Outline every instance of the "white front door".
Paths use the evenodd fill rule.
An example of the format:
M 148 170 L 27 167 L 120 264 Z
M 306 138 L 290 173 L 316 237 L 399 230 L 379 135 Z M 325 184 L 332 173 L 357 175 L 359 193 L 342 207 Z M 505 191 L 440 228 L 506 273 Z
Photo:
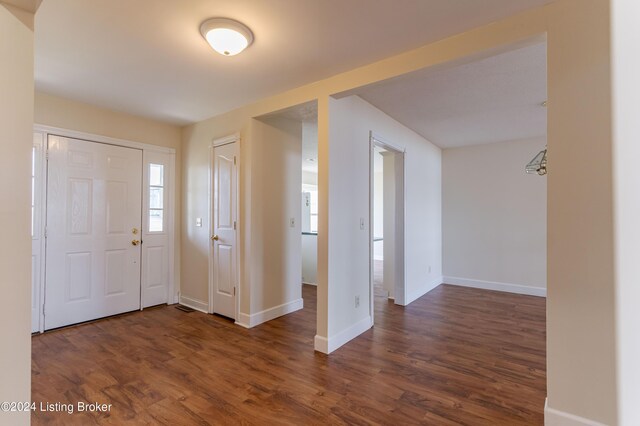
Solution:
M 212 233 L 212 248 L 213 312 L 236 320 L 236 282 L 237 278 L 236 261 L 236 216 L 237 186 L 236 160 L 238 142 L 214 147 L 213 152 L 213 162 Z
M 47 188 L 45 330 L 139 309 L 140 305 L 141 251 L 140 239 L 142 206 L 142 154 L 141 150 L 54 136 L 48 136 L 48 181 Z

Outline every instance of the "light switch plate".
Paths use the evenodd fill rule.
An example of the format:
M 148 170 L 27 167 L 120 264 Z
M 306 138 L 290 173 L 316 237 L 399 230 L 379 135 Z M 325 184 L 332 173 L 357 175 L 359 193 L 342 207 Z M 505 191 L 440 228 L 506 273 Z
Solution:
M 202 227 L 202 218 L 196 218 L 196 227 Z

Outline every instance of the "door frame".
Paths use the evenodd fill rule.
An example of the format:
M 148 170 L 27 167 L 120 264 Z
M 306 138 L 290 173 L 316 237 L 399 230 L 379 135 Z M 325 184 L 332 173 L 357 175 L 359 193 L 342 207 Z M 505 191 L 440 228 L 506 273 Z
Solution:
M 241 180 L 240 175 L 241 162 L 240 158 L 241 140 L 240 133 L 235 133 L 224 137 L 214 139 L 209 146 L 209 174 L 208 185 L 209 233 L 207 237 L 207 241 L 209 246 L 208 267 L 208 313 L 213 315 L 215 291 L 214 287 L 213 258 L 213 246 L 211 238 L 214 233 L 214 211 L 213 206 L 214 198 L 214 182 L 215 148 L 226 145 L 237 143 L 236 150 L 236 163 L 235 167 L 236 187 L 236 201 L 235 258 L 236 280 L 235 309 L 235 323 L 239 324 L 238 320 L 240 309 L 241 287 L 242 277 L 240 265 L 240 259 L 242 251 L 241 235 L 240 204 L 240 194 Z
M 381 147 L 396 154 L 401 156 L 402 162 L 401 170 L 396 170 L 395 180 L 401 179 L 401 192 L 402 202 L 400 206 L 396 205 L 396 219 L 396 228 L 401 230 L 395 233 L 395 249 L 396 265 L 398 265 L 398 259 L 400 259 L 401 267 L 396 269 L 396 273 L 402 276 L 395 284 L 394 293 L 394 304 L 404 306 L 406 301 L 406 258 L 405 260 L 406 245 L 406 149 L 398 146 L 394 144 L 372 131 L 369 134 L 369 261 L 370 265 L 369 276 L 370 285 L 369 290 L 370 312 L 372 323 L 374 323 L 374 275 L 373 271 L 374 267 L 374 232 L 373 213 L 374 191 L 374 164 L 375 146 Z M 401 212 L 397 212 L 400 208 Z
M 42 171 L 40 186 L 42 191 L 41 205 L 39 211 L 42 225 L 39 229 L 43 249 L 40 262 L 41 278 L 38 292 L 36 296 L 39 307 L 39 333 L 44 332 L 44 313 L 46 281 L 46 241 L 44 237 L 46 230 L 47 204 L 46 197 L 48 181 L 48 136 L 55 136 L 111 145 L 142 150 L 143 156 L 143 175 L 145 152 L 155 152 L 171 155 L 170 166 L 170 179 L 168 189 L 169 203 L 168 216 L 167 220 L 169 240 L 169 275 L 167 297 L 167 304 L 179 303 L 179 296 L 175 281 L 175 193 L 176 189 L 175 162 L 175 149 L 94 134 L 62 128 L 38 124 L 33 125 L 33 132 L 43 134 L 43 148 L 40 153 L 41 157 Z M 140 300 L 142 309 L 143 274 L 141 274 L 141 289 Z M 144 197 L 145 189 L 141 187 L 141 196 Z M 143 228 L 142 235 L 145 233 Z

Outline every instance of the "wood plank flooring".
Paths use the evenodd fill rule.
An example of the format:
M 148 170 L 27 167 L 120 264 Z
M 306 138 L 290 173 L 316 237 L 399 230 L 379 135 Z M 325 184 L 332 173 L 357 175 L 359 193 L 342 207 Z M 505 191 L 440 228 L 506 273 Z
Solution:
M 110 413 L 68 413 L 33 412 L 32 423 L 69 425 L 128 424 L 200 425 L 215 424 L 298 425 L 356 424 L 501 425 L 542 425 L 545 391 L 545 299 L 442 285 L 407 307 L 394 306 L 377 288 L 375 304 L 375 327 L 329 356 L 313 352 L 316 315 L 315 287 L 303 286 L 305 309 L 247 331 L 222 317 L 180 311 L 172 307 L 160 307 L 33 336 L 32 401 L 72 403 L 83 401 L 113 404 Z

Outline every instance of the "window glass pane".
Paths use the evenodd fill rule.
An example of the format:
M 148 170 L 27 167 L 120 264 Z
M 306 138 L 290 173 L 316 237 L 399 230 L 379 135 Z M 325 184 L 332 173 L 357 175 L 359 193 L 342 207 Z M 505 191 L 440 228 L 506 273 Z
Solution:
M 164 166 L 157 164 L 150 164 L 150 180 L 149 184 L 152 186 L 164 186 L 163 182 L 164 180 Z
M 31 212 L 31 233 L 32 239 L 34 236 L 35 218 L 35 214 L 34 216 L 35 210 L 33 206 L 32 205 Z
M 149 207 L 153 209 L 161 209 L 164 207 L 163 200 L 163 193 L 164 189 L 160 187 L 151 187 L 150 190 L 150 202 Z
M 35 172 L 36 156 L 36 147 L 33 147 L 32 150 L 32 176 L 35 176 Z
M 149 210 L 149 232 L 163 232 L 163 210 Z
M 31 196 L 32 203 L 31 203 L 33 207 L 35 204 L 35 177 L 32 177 L 32 189 L 31 193 L 32 197 Z

